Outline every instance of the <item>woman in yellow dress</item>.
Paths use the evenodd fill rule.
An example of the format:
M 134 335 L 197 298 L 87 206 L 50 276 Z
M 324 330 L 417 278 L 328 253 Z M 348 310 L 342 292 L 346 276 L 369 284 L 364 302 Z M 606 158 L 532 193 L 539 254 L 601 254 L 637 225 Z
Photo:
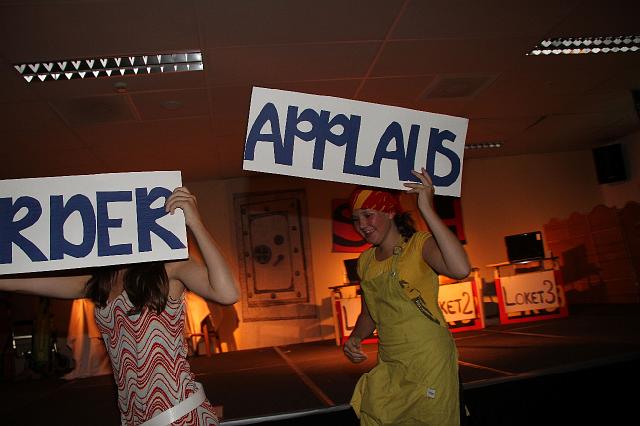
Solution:
M 391 191 L 357 188 L 351 197 L 354 227 L 373 246 L 360 256 L 358 263 L 362 293 L 362 308 L 354 329 L 344 346 L 344 353 L 353 362 L 360 362 L 367 358 L 361 347 L 361 341 L 377 329 L 379 338 L 378 363 L 370 372 L 364 374 L 357 383 L 351 403 L 362 425 L 460 425 L 459 385 L 456 347 L 438 303 L 438 274 L 461 280 L 469 274 L 470 266 L 466 253 L 459 241 L 438 216 L 433 207 L 433 184 L 425 169 L 420 172 L 412 171 L 420 183 L 405 183 L 409 193 L 416 193 L 418 209 L 432 232 L 416 232 L 407 213 L 402 213 L 398 199 Z

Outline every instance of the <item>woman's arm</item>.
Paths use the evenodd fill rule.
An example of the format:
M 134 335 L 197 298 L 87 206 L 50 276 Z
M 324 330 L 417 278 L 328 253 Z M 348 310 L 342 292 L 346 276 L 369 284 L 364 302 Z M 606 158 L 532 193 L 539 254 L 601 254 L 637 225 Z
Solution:
M 423 167 L 421 173 L 411 171 L 422 183 L 405 183 L 404 185 L 412 189 L 406 192 L 418 194 L 418 207 L 434 238 L 427 239 L 423 247 L 423 258 L 437 273 L 457 279 L 465 278 L 470 273 L 470 264 L 466 253 L 458 239 L 442 221 L 433 208 L 433 199 L 434 189 L 430 178 Z
M 345 344 L 343 350 L 345 354 L 352 362 L 357 363 L 361 362 L 367 359 L 367 355 L 363 352 L 361 344 L 362 340 L 372 334 L 376 327 L 374 322 L 368 310 L 364 297 L 362 295 L 361 300 L 361 312 L 358 317 L 353 330 Z
M 0 291 L 6 291 L 64 299 L 73 299 L 85 297 L 85 288 L 87 283 L 91 277 L 87 275 L 79 275 L 77 276 L 41 276 L 36 277 L 30 276 L 14 278 L 0 278 Z
M 167 200 L 165 207 L 168 212 L 173 213 L 177 207 L 184 211 L 186 224 L 192 232 L 202 253 L 202 260 L 193 257 L 186 261 L 176 263 L 167 269 L 171 279 L 175 278 L 182 282 L 188 289 L 207 299 L 223 304 L 232 304 L 238 301 L 239 292 L 227 263 L 213 238 L 202 222 L 201 218 L 197 209 L 196 198 L 186 188 L 182 187 L 176 189 Z

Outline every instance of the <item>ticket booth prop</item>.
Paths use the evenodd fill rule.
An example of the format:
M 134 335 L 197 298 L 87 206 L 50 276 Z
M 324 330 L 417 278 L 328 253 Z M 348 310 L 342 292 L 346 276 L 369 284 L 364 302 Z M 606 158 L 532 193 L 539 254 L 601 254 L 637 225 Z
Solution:
M 481 329 L 485 327 L 485 322 L 482 298 L 482 281 L 478 273 L 478 268 L 474 268 L 471 275 L 465 279 L 457 281 L 446 280 L 444 277 L 440 277 L 440 284 L 438 298 L 438 302 L 449 328 L 450 332 L 457 332 Z
M 336 344 L 341 345 L 345 343 L 355 326 L 356 322 L 361 310 L 361 290 L 358 282 L 351 283 L 330 287 L 331 293 L 331 303 L 333 315 Z M 372 335 L 362 341 L 362 343 L 372 343 L 377 342 L 377 330 Z
M 466 279 L 457 281 L 448 281 L 441 278 L 438 301 L 445 318 L 451 331 L 456 332 L 480 329 L 485 327 L 484 313 L 482 305 L 481 281 L 475 268 L 474 273 Z M 342 285 L 330 287 L 336 341 L 337 345 L 344 344 L 354 328 L 361 309 L 361 291 L 358 283 L 351 283 Z M 363 343 L 372 343 L 378 341 L 375 333 L 367 339 L 363 340 Z
M 568 309 L 557 258 L 553 257 L 517 263 L 506 262 L 487 266 L 494 267 L 494 276 L 501 324 L 517 323 L 564 317 L 568 316 Z

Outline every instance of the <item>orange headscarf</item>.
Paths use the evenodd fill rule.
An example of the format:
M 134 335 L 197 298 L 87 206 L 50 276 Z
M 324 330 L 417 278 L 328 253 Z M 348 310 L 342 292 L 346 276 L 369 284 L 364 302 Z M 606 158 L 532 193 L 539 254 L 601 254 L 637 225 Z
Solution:
M 402 211 L 398 196 L 390 191 L 386 190 L 381 190 L 362 187 L 357 187 L 352 193 L 350 197 L 350 206 L 352 210 L 361 209 L 371 209 L 388 213 L 401 213 Z

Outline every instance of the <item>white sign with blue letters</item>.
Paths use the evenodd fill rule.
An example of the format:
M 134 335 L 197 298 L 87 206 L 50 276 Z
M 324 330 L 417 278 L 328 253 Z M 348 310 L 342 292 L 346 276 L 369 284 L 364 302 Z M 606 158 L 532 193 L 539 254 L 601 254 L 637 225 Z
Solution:
M 164 211 L 165 202 L 175 188 L 181 186 L 181 174 L 178 170 L 157 172 L 140 172 L 7 180 L 0 181 L 0 274 L 7 274 L 56 270 L 188 258 L 185 220 L 181 210 L 177 209 L 172 216 Z
M 396 189 L 406 189 L 402 182 L 418 180 L 410 172 L 424 167 L 432 178 L 437 195 L 460 196 L 463 158 L 468 119 L 396 107 L 351 100 L 272 89 L 253 87 L 245 147 L 243 168 L 247 170 Z

